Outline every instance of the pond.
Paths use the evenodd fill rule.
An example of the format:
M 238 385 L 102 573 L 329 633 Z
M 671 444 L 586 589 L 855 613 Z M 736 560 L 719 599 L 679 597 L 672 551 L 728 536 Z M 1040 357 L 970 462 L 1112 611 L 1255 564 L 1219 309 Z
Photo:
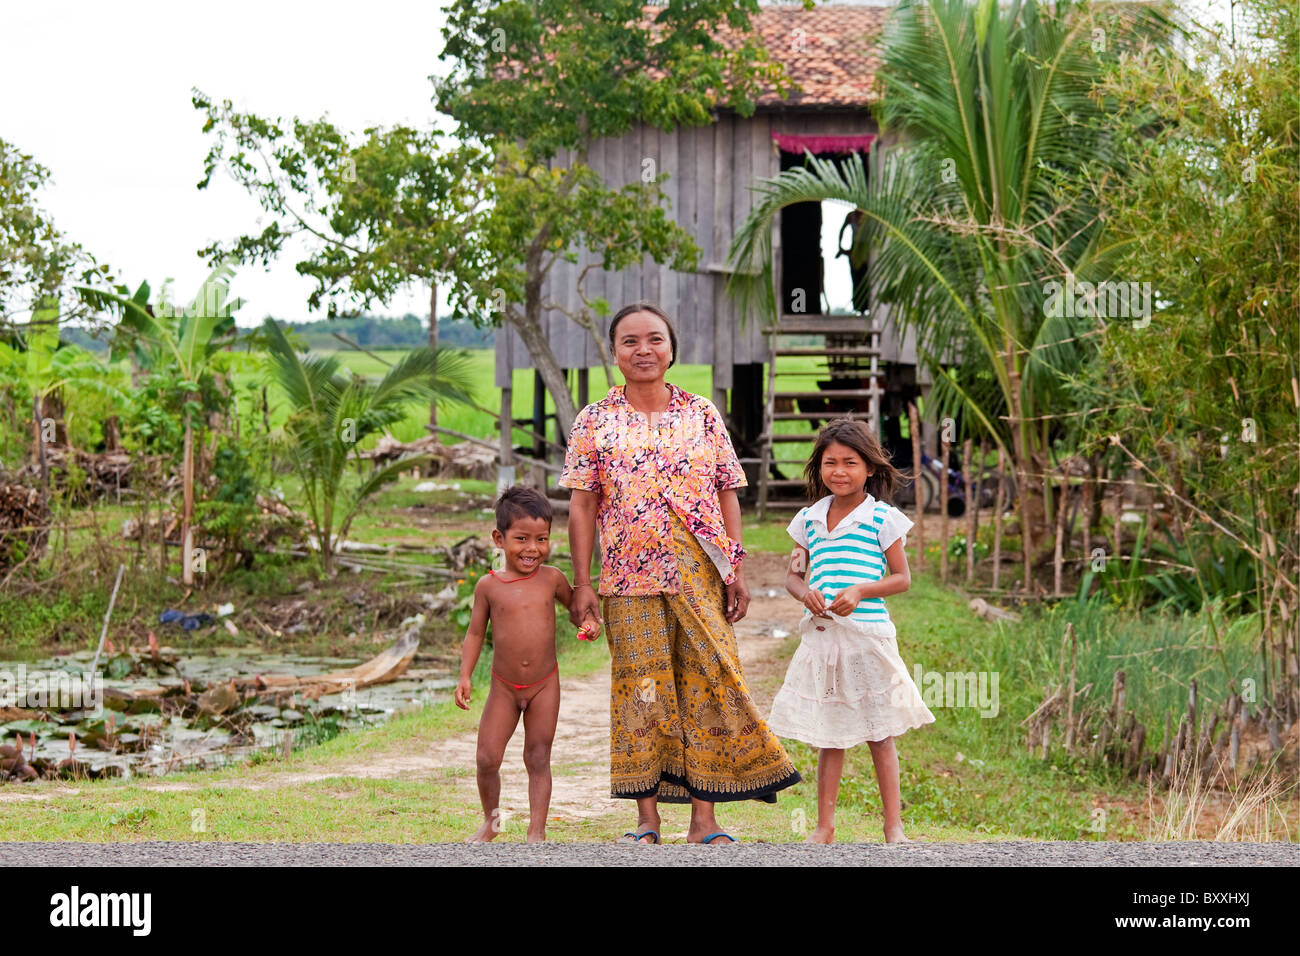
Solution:
M 102 683 L 96 686 L 81 677 L 89 672 L 94 655 L 90 650 L 33 662 L 0 662 L 0 718 L 9 718 L 0 723 L 0 783 L 27 764 L 26 777 L 86 778 L 159 774 L 182 769 L 210 769 L 242 760 L 259 751 L 309 746 L 347 730 L 376 725 L 394 715 L 444 699 L 457 681 L 447 669 L 410 666 L 396 680 L 330 693 L 317 688 L 258 690 L 258 676 L 285 675 L 302 678 L 333 673 L 364 663 L 360 659 L 249 652 L 248 648 L 219 648 L 191 654 L 164 648 L 142 653 L 121 653 L 101 658 Z M 14 767 L 12 753 L 20 734 L 23 754 Z

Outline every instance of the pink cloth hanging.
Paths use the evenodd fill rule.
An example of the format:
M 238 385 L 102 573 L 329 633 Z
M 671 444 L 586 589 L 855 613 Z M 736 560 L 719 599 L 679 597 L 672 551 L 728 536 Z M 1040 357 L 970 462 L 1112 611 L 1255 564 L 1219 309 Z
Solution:
M 773 132 L 771 136 L 782 151 L 802 154 L 805 149 L 816 155 L 824 153 L 847 154 L 858 152 L 867 152 L 875 138 L 876 134 L 844 135 L 817 135 L 787 134 Z

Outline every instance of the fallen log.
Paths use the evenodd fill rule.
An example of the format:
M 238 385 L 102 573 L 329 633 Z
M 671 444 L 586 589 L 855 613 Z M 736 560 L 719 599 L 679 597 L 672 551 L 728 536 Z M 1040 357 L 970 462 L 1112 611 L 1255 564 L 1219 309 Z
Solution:
M 197 698 L 202 710 L 218 713 L 228 709 L 219 698 L 221 694 L 232 694 L 226 688 L 232 688 L 237 696 L 245 698 L 268 694 L 295 692 L 311 698 L 398 680 L 409 667 L 419 646 L 418 627 L 407 627 L 392 646 L 370 660 L 351 668 L 322 674 L 303 676 L 275 674 L 264 674 L 215 682 Z M 105 688 L 104 694 L 107 706 L 114 710 L 123 709 L 126 704 L 137 701 L 156 700 L 181 692 L 177 689 L 156 686 L 131 689 Z M 192 693 L 187 682 L 183 695 L 188 698 Z
M 306 676 L 266 674 L 235 680 L 235 685 L 254 692 L 267 691 L 273 692 L 294 691 L 313 698 L 326 694 L 360 689 L 369 686 L 397 680 L 409 667 L 419 646 L 419 639 L 416 627 L 405 630 L 393 645 L 370 660 L 352 668 L 323 674 Z

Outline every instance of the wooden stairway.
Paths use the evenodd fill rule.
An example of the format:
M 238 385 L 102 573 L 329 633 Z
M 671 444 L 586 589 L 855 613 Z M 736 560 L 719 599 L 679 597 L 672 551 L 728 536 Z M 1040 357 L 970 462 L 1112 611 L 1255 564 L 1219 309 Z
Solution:
M 776 433 L 775 422 L 793 420 L 813 422 L 845 417 L 869 421 L 874 432 L 879 433 L 880 396 L 884 393 L 879 384 L 880 331 L 869 316 L 856 313 L 784 314 L 776 325 L 763 331 L 768 335 L 821 335 L 825 339 L 822 347 L 780 347 L 775 337 L 771 341 L 763 429 L 760 439 L 761 455 L 758 459 L 741 459 L 742 463 L 759 464 L 758 512 L 760 521 L 765 519 L 767 507 L 799 507 L 807 503 L 802 494 L 784 500 L 772 497 L 770 491 L 782 488 L 803 488 L 803 478 L 774 478 L 771 473 L 776 465 L 797 465 L 801 475 L 804 459 L 776 458 L 775 446 L 782 443 L 809 442 L 815 437 L 810 433 Z M 868 380 L 865 388 L 829 388 L 812 390 L 776 391 L 777 365 L 781 358 L 826 358 L 826 367 L 811 372 L 803 370 L 783 374 L 824 376 L 833 382 L 837 379 Z M 798 403 L 822 400 L 836 402 L 851 399 L 856 407 L 867 399 L 867 411 L 797 411 Z M 778 404 L 790 406 L 791 411 L 777 411 Z

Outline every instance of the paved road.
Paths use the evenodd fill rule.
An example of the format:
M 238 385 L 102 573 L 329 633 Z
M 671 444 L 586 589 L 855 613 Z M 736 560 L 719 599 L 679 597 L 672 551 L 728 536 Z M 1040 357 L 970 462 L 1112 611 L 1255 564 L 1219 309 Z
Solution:
M 0 866 L 282 866 L 286 865 L 493 866 L 575 865 L 580 866 L 650 865 L 655 866 L 1071 866 L 1300 866 L 1300 845 L 1279 843 L 995 842 L 953 844 L 921 843 L 904 846 L 844 843 L 826 847 L 796 844 L 744 844 L 707 847 L 688 845 L 639 846 L 586 843 L 530 845 L 516 843 L 481 845 L 450 844 L 298 843 L 270 844 L 212 842 L 70 843 L 0 842 Z

